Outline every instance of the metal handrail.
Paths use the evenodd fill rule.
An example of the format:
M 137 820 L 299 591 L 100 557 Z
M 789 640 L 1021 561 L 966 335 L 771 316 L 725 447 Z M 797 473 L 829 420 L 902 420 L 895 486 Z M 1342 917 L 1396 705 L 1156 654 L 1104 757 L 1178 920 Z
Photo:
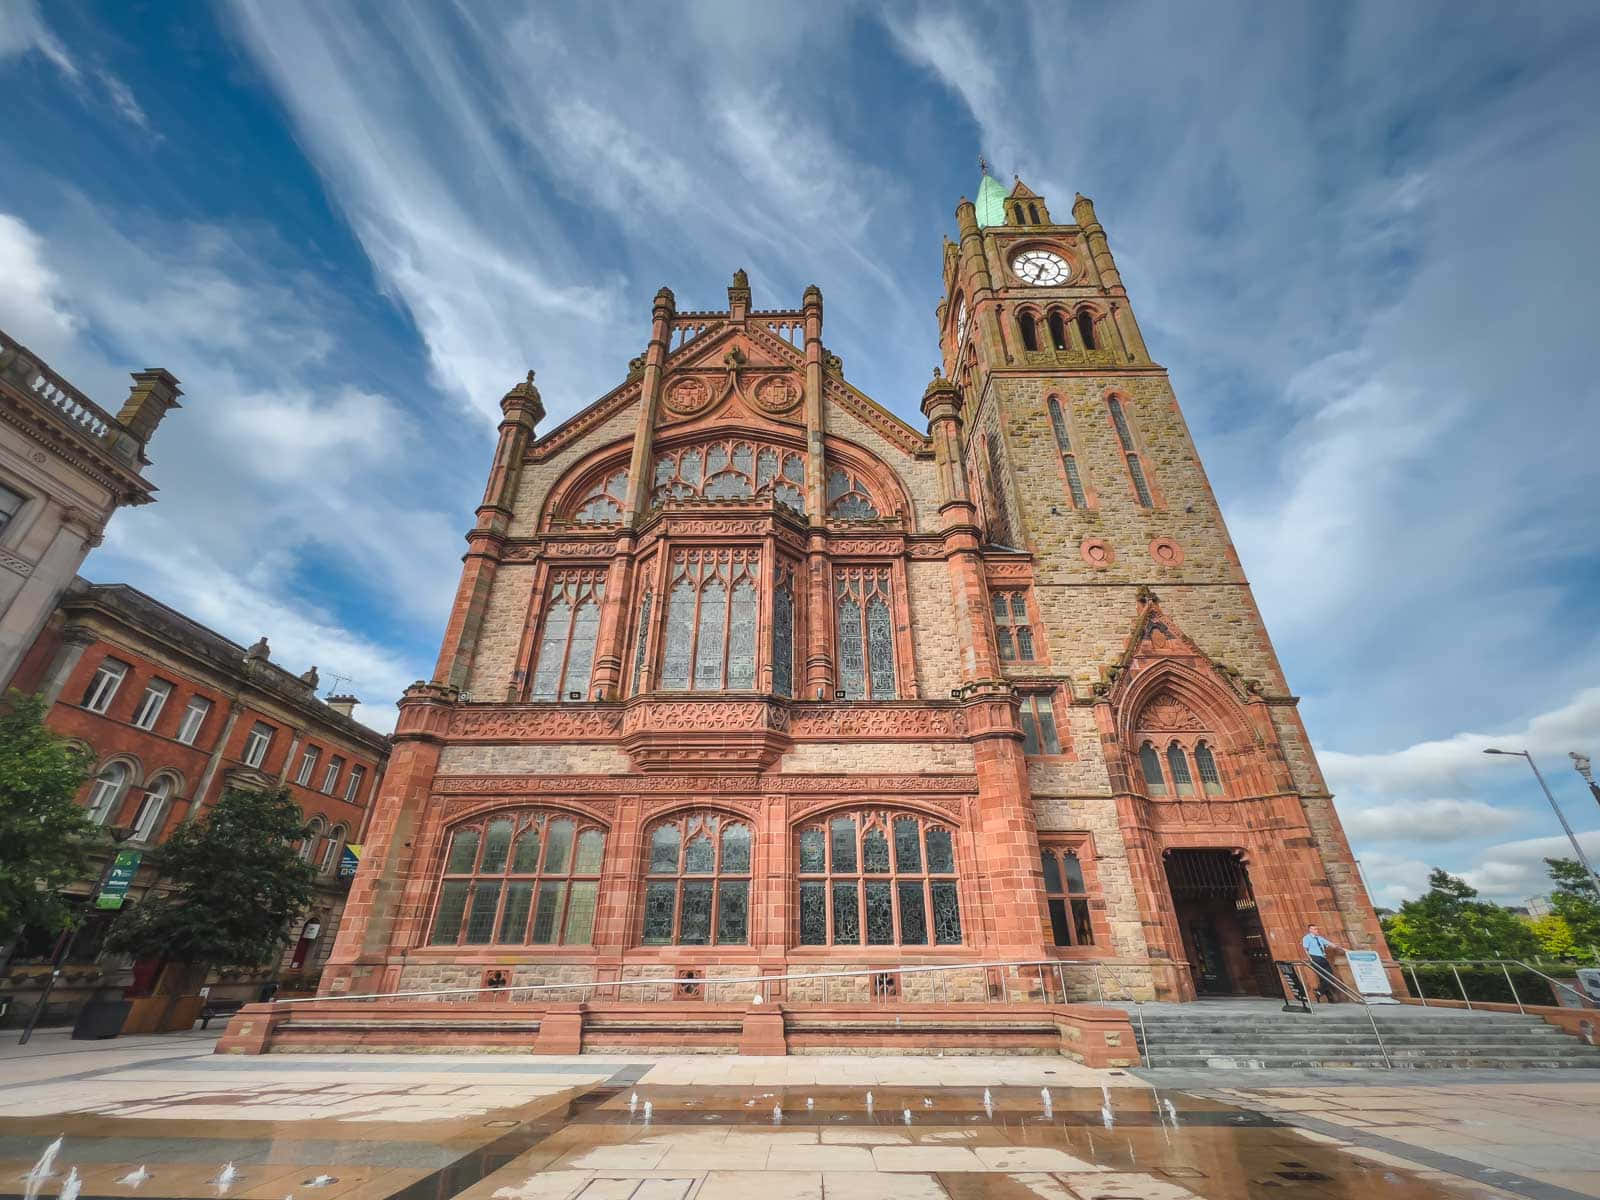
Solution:
M 1059 972 L 1064 968 L 1092 967 L 1097 971 L 1107 965 L 1131 965 L 1153 967 L 1159 964 L 1143 960 L 1081 960 L 1041 959 L 899 966 L 838 971 L 795 972 L 726 978 L 664 978 L 660 977 L 546 984 L 507 985 L 348 995 L 327 995 L 268 1001 L 273 1004 L 294 1005 L 365 1000 L 389 1000 L 431 996 L 464 995 L 486 992 L 501 994 L 578 990 L 589 993 L 603 989 L 640 986 L 657 987 L 690 984 L 703 988 L 742 985 L 759 985 L 764 999 L 768 994 L 768 984 L 788 980 L 823 981 L 866 976 L 925 974 L 1021 967 L 1049 967 Z
M 1387 1069 L 1393 1069 L 1393 1064 L 1382 1038 L 1380 1030 L 1371 1010 L 1371 1006 L 1364 996 L 1347 987 L 1330 972 L 1325 974 L 1307 960 L 1291 960 L 1296 967 L 1302 966 L 1309 967 L 1316 977 L 1329 982 L 1341 992 L 1360 1003 L 1369 1020 L 1377 1044 Z
M 1461 991 L 1463 1000 L 1470 1011 L 1472 1005 L 1458 971 L 1459 966 L 1475 966 L 1500 967 L 1505 975 L 1514 1000 L 1520 1012 L 1526 1012 L 1509 971 L 1509 966 L 1514 965 L 1538 976 L 1555 987 L 1561 988 L 1577 998 L 1581 1007 L 1600 1007 L 1592 998 L 1570 985 L 1547 974 L 1523 960 L 1497 958 L 1484 960 L 1462 960 L 1396 959 L 1384 964 L 1410 971 L 1413 985 L 1419 999 L 1425 1007 L 1427 1002 L 1415 970 L 1416 966 L 1450 966 Z

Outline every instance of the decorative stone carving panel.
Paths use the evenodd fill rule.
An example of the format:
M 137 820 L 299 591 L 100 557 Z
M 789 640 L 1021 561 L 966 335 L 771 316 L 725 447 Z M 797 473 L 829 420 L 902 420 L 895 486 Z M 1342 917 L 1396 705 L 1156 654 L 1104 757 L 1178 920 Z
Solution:
M 641 776 L 591 775 L 532 776 L 524 775 L 438 775 L 432 783 L 435 796 L 488 796 L 518 794 L 583 795 L 660 794 L 666 793 L 775 795 L 796 794 L 840 796 L 865 795 L 966 795 L 977 793 L 977 777 L 970 774 L 917 775 L 761 775 L 745 772 L 710 775 L 655 773 Z
M 772 415 L 787 413 L 796 407 L 801 399 L 801 389 L 792 377 L 786 374 L 764 378 L 754 387 L 752 397 L 756 407 Z
M 1174 693 L 1165 690 L 1158 693 L 1147 702 L 1139 717 L 1138 728 L 1140 732 L 1197 732 L 1206 730 L 1206 724 Z
M 488 707 L 483 709 L 463 708 L 453 712 L 447 735 L 452 739 L 467 741 L 586 741 L 611 740 L 621 735 L 623 726 L 622 713 L 617 709 L 517 708 Z
M 846 708 L 801 709 L 790 715 L 789 731 L 796 740 L 890 740 L 902 738 L 919 741 L 964 739 L 968 730 L 965 715 L 961 710 L 945 709 L 853 706 Z
M 665 406 L 672 412 L 685 416 L 691 416 L 703 411 L 711 405 L 713 398 L 711 389 L 704 380 L 690 377 L 677 380 L 666 389 L 664 396 Z

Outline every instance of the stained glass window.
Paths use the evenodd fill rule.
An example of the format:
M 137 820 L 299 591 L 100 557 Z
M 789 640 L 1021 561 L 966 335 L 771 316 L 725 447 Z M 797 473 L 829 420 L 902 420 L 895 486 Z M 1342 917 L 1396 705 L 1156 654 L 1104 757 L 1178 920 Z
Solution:
M 429 940 L 431 945 L 534 944 L 587 944 L 591 939 L 605 839 L 604 831 L 594 826 L 582 827 L 572 817 L 540 811 L 501 813 L 452 832 Z M 576 832 L 577 855 L 572 853 Z
M 572 691 L 586 698 L 592 669 L 603 591 L 603 571 L 591 569 L 556 571 L 552 577 L 547 595 L 545 618 L 535 668 L 530 698 L 537 701 L 565 700 Z
M 1079 855 L 1086 847 L 1075 843 L 1068 846 L 1046 846 L 1042 848 L 1042 863 L 1046 896 L 1054 943 L 1058 946 L 1086 946 L 1094 944 L 1089 895 Z
M 1221 794 L 1223 790 L 1219 772 L 1213 752 L 1206 742 L 1200 741 L 1194 747 L 1195 764 L 1205 792 L 1211 795 Z
M 1108 403 L 1114 426 L 1127 467 L 1139 504 L 1146 508 L 1153 507 L 1153 500 L 1121 402 L 1116 397 L 1110 397 Z
M 962 936 L 951 830 L 927 818 L 908 813 L 860 812 L 833 816 L 825 825 L 809 825 L 797 831 L 797 862 L 799 874 L 799 940 L 802 945 L 892 945 L 961 944 Z
M 849 520 L 877 519 L 880 515 L 864 483 L 856 476 L 835 465 L 828 470 L 826 483 L 827 514 Z
M 1063 753 L 1053 708 L 1051 693 L 1044 692 L 1023 693 L 1020 712 L 1025 754 L 1044 755 L 1057 755 Z
M 625 470 L 615 472 L 592 487 L 580 500 L 572 519 L 582 524 L 614 524 L 620 522 L 626 502 L 628 477 Z
M 664 689 L 708 691 L 752 689 L 755 685 L 756 630 L 759 618 L 756 576 L 760 553 L 753 548 L 679 550 L 674 553 L 661 682 Z
M 1016 544 L 1011 526 L 1005 483 L 1004 467 L 998 435 L 991 430 L 985 437 L 986 453 L 989 476 L 991 516 L 989 534 L 990 541 L 1005 546 L 1012 546 Z
M 642 941 L 648 945 L 743 945 L 749 942 L 749 889 L 752 868 L 750 825 L 713 813 L 693 813 L 666 820 L 652 828 Z
M 1166 791 L 1159 755 L 1149 741 L 1145 741 L 1141 746 L 1139 752 L 1141 768 L 1145 778 L 1146 787 L 1148 795 L 1164 795 Z
M 793 697 L 794 626 L 794 572 L 792 567 L 780 564 L 773 594 L 772 654 L 773 668 L 773 692 L 778 696 Z
M 1035 650 L 1025 592 L 1017 591 L 996 591 L 990 594 L 1000 660 L 1004 662 L 1019 661 L 1030 662 L 1035 660 Z
M 646 588 L 641 600 L 636 637 L 635 658 L 632 690 L 635 695 L 640 692 L 643 669 L 646 660 L 651 614 L 653 603 L 653 590 Z
M 894 699 L 896 695 L 894 638 L 890 570 L 886 567 L 849 567 L 835 572 L 835 612 L 838 631 L 838 685 L 848 698 Z
M 658 505 L 669 500 L 718 499 L 739 500 L 770 499 L 798 514 L 804 514 L 804 452 L 747 439 L 724 439 L 658 453 L 653 476 L 652 501 Z
M 1086 507 L 1086 497 L 1069 437 L 1068 428 L 1062 407 L 1057 397 L 1052 394 L 1047 403 L 1051 422 L 1058 450 L 1067 480 L 1069 492 L 1074 506 L 1080 508 Z
M 1177 796 L 1193 795 L 1193 784 L 1187 761 L 1182 747 L 1174 740 L 1168 747 L 1167 756 L 1171 779 Z

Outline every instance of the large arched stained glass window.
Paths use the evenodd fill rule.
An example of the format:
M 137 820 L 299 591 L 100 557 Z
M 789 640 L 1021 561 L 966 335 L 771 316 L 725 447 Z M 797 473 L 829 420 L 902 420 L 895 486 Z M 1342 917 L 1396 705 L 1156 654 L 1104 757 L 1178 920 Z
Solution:
M 678 550 L 673 556 L 667 602 L 660 680 L 662 689 L 703 691 L 748 690 L 755 688 L 755 651 L 759 614 L 757 575 L 760 553 L 755 549 L 732 548 L 713 550 Z
M 537 701 L 552 701 L 570 698 L 570 693 L 577 693 L 577 699 L 586 699 L 598 633 L 604 574 L 599 569 L 557 571 L 553 574 L 548 592 L 530 698 Z
M 835 571 L 835 611 L 838 635 L 839 687 L 849 699 L 894 699 L 896 694 L 891 573 L 888 567 L 849 567 Z
M 746 439 L 724 439 L 665 451 L 656 456 L 651 498 L 657 505 L 667 500 L 769 498 L 797 513 L 804 513 L 805 457 L 802 451 Z
M 826 484 L 828 512 L 830 516 L 853 520 L 878 518 L 880 515 L 864 483 L 856 476 L 836 466 L 829 469 Z
M 586 944 L 591 943 L 606 833 L 597 826 L 564 815 L 535 811 L 496 814 L 452 831 L 431 930 L 429 945 L 551 944 Z
M 574 521 L 585 524 L 614 524 L 620 522 L 626 501 L 628 477 L 626 470 L 613 473 L 590 489 L 583 497 L 573 517 Z
M 799 878 L 799 940 L 801 945 L 954 945 L 963 942 L 952 830 L 944 824 L 911 813 L 859 812 L 836 815 L 823 824 L 803 826 L 797 833 L 796 855 Z
M 693 813 L 665 820 L 652 827 L 647 843 L 649 857 L 642 942 L 646 945 L 744 945 L 749 941 L 749 897 L 752 847 L 751 826 L 738 820 L 711 813 Z

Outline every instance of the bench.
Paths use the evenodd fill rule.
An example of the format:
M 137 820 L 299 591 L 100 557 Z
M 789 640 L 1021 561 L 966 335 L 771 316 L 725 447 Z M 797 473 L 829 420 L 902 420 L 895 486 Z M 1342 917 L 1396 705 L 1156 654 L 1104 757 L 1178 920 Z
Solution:
M 201 1014 L 202 1029 L 208 1029 L 210 1020 L 217 1017 L 230 1017 L 245 1005 L 248 1001 L 234 1000 L 222 1000 L 212 1001 L 208 1000 L 202 1009 Z

